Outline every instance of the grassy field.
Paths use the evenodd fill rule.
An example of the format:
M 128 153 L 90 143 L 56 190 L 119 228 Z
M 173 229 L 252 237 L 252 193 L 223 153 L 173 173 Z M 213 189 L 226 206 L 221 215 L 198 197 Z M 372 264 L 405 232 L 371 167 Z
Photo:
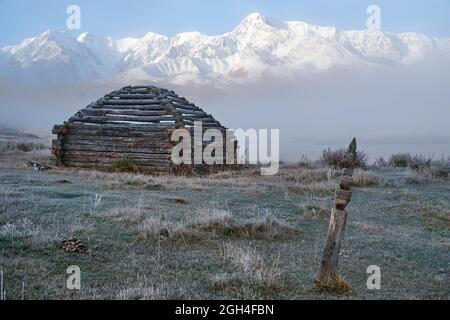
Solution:
M 353 200 L 349 208 L 349 218 L 339 264 L 340 274 L 350 286 L 350 291 L 342 293 L 322 292 L 315 288 L 314 280 L 320 261 L 339 171 L 327 168 L 283 167 L 278 175 L 271 177 L 260 176 L 257 171 L 225 172 L 205 177 L 148 176 L 128 174 L 114 174 L 69 169 L 49 171 L 41 174 L 5 161 L 0 171 L 0 268 L 3 272 L 3 285 L 6 299 L 223 299 L 227 298 L 314 299 L 450 299 L 450 241 L 450 180 L 425 177 L 409 169 L 380 168 L 357 172 Z M 81 270 L 81 290 L 67 290 L 66 285 L 66 267 L 77 264 Z M 367 268 L 377 264 L 381 270 L 381 290 L 370 290 L 366 288 Z M 61 248 L 61 240 L 76 236 L 87 248 L 86 252 L 70 253 Z

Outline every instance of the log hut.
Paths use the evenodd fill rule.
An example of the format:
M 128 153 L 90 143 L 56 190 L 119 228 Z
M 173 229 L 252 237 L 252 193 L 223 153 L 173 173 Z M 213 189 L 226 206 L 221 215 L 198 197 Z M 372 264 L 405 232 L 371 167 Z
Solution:
M 128 86 L 112 92 L 97 101 L 90 104 L 61 125 L 54 125 L 52 132 L 57 136 L 52 145 L 52 156 L 57 165 L 61 166 L 87 168 L 111 171 L 115 160 L 125 157 L 131 160 L 138 172 L 151 173 L 157 172 L 176 173 L 187 173 L 203 171 L 214 171 L 218 168 L 228 168 L 232 165 L 226 165 L 226 128 L 209 114 L 197 106 L 169 90 L 152 86 Z M 223 165 L 207 166 L 203 163 L 199 165 L 175 165 L 171 159 L 171 153 L 176 142 L 171 142 L 171 135 L 174 129 L 184 128 L 190 132 L 193 141 L 195 121 L 202 121 L 202 131 L 213 128 L 222 131 L 224 139 Z M 236 154 L 237 144 L 233 138 L 234 148 L 234 159 Z M 202 142 L 203 149 L 208 143 Z

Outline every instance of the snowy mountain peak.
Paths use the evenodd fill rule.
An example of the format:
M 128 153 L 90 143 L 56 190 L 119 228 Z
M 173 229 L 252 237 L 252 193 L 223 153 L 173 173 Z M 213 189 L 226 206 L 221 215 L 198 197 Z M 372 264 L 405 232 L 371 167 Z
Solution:
M 88 32 L 84 32 L 77 37 L 77 41 L 81 43 L 92 42 L 97 42 L 103 40 L 105 40 L 104 39 L 94 34 Z
M 167 37 L 164 36 L 153 32 L 150 32 L 146 33 L 142 39 L 142 40 L 146 41 L 163 40 L 167 40 Z
M 250 14 L 240 23 L 243 24 L 254 24 L 252 25 L 261 24 L 265 24 L 267 23 L 266 19 L 261 13 L 255 12 Z
M 268 19 L 259 13 L 252 13 L 245 18 L 234 30 L 233 32 L 239 34 L 253 34 L 258 32 L 275 31 L 274 29 L 283 29 L 287 27 L 286 23 L 272 19 Z
M 450 39 L 437 39 L 414 33 L 396 34 L 370 30 L 354 31 L 342 31 L 332 27 L 320 27 L 297 21 L 282 21 L 264 17 L 259 13 L 251 13 L 231 32 L 215 36 L 208 36 L 198 32 L 184 32 L 170 38 L 150 31 L 141 38 L 131 38 L 115 39 L 86 32 L 74 39 L 69 33 L 48 30 L 37 37 L 25 39 L 18 45 L 0 48 L 0 78 L 9 78 L 16 81 L 42 83 L 68 83 L 80 81 L 105 79 L 117 77 L 138 80 L 149 80 L 171 82 L 180 84 L 188 82 L 205 83 L 226 83 L 258 80 L 264 74 L 288 75 L 294 72 L 310 72 L 325 71 L 336 66 L 386 67 L 395 64 L 409 64 L 433 58 L 448 61 L 450 50 Z

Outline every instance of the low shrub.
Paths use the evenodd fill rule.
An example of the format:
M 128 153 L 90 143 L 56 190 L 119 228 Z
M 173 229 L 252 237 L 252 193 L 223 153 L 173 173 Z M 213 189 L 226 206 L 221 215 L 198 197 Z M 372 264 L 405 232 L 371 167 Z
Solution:
M 347 151 L 343 148 L 339 148 L 335 150 L 327 149 L 323 150 L 322 155 L 320 160 L 327 165 L 336 168 L 343 168 L 343 163 L 344 157 Z M 362 151 L 357 151 L 357 153 L 354 165 L 357 168 L 367 168 L 368 156 L 366 152 Z
M 49 149 L 50 148 L 43 143 L 23 142 L 10 141 L 6 141 L 8 142 L 0 142 L 0 152 L 4 153 L 21 151 L 22 152 L 27 152 L 43 150 Z
M 391 156 L 388 163 L 390 167 L 400 167 L 405 168 L 409 166 L 412 160 L 412 157 L 410 153 L 399 153 L 391 155 Z
M 21 151 L 26 152 L 34 151 L 33 150 L 34 148 L 32 143 L 20 143 L 16 145 L 16 148 Z
M 390 164 L 382 157 L 380 157 L 376 159 L 374 165 L 377 167 L 386 167 Z
M 388 163 L 392 167 L 398 167 L 405 168 L 409 167 L 413 169 L 418 169 L 431 166 L 432 158 L 431 156 L 417 155 L 412 155 L 409 153 L 396 153 L 391 156 Z
M 124 155 L 112 161 L 111 167 L 114 172 L 125 172 L 136 173 L 137 171 L 137 167 L 134 162 L 131 156 L 127 155 Z
M 312 160 L 305 154 L 301 156 L 299 162 L 298 161 L 298 166 L 302 168 L 310 168 L 312 163 Z

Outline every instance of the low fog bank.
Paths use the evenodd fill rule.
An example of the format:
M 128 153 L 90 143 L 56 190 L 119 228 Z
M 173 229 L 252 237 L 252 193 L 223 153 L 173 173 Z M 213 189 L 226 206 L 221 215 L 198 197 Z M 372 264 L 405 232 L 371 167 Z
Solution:
M 68 86 L 42 87 L 29 87 L 7 84 L 3 84 L 0 88 L 0 94 L 1 98 L 0 107 L 0 127 L 10 128 L 14 128 L 18 130 L 36 134 L 43 137 L 51 136 L 51 131 L 54 124 L 59 124 L 66 120 L 76 112 L 101 97 L 106 93 L 115 90 L 116 86 L 95 83 L 91 84 Z
M 450 80 L 450 66 L 420 65 L 413 68 L 396 67 L 368 71 L 337 69 L 313 76 L 293 75 L 290 79 L 280 80 L 268 75 L 256 84 L 216 88 L 205 86 L 180 86 L 161 84 L 156 85 L 170 88 L 211 113 L 228 128 L 280 128 L 280 144 L 281 158 L 286 161 L 296 161 L 304 153 L 316 159 L 324 148 L 348 145 L 353 136 L 357 137 L 360 149 L 367 151 L 372 161 L 379 155 L 386 157 L 395 152 L 433 154 L 436 159 L 450 154 L 450 91 L 448 87 Z M 107 93 L 130 83 L 95 83 L 62 87 L 26 88 L 1 83 L 0 126 L 15 127 L 44 136 L 50 136 L 53 124 L 61 123 L 83 107 Z
M 298 75 L 289 81 L 269 79 L 257 85 L 236 88 L 225 90 L 205 91 L 196 99 L 227 126 L 234 128 L 280 128 L 281 157 L 288 161 L 298 160 L 301 154 L 306 154 L 316 159 L 325 147 L 347 146 L 353 136 L 358 138 L 359 147 L 367 152 L 373 162 L 380 155 L 386 157 L 396 152 L 405 152 L 429 154 L 437 158 L 450 155 L 450 91 L 448 87 L 450 80 L 450 68 L 441 66 L 418 66 L 414 69 L 398 68 L 368 72 L 360 70 L 337 70 L 312 77 Z

